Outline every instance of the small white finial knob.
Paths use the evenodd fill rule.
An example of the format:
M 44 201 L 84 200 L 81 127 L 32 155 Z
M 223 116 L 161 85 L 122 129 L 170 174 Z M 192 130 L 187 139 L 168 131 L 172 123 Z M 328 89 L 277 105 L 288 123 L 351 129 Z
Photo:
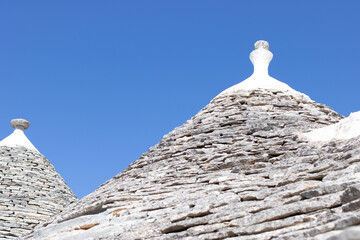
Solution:
M 298 97 L 304 98 L 308 101 L 312 101 L 309 97 L 303 94 L 296 91 L 283 82 L 281 82 L 270 76 L 269 77 L 268 70 L 269 64 L 273 58 L 273 54 L 269 50 L 269 42 L 262 40 L 260 40 L 255 43 L 255 50 L 252 51 L 250 55 L 250 59 L 254 66 L 254 71 L 252 75 L 248 78 L 240 83 L 229 88 L 222 92 L 217 96 L 223 96 L 227 94 L 236 94 L 237 91 L 242 90 L 240 91 L 246 90 L 244 91 L 259 89 L 268 89 L 281 91 Z
M 12 120 L 11 121 L 11 126 L 16 129 L 20 129 L 24 130 L 28 128 L 30 124 L 29 121 L 28 121 L 24 119 L 14 119 Z
M 268 42 L 263 40 L 260 40 L 256 42 L 254 46 L 255 46 L 255 50 L 261 48 L 268 50 L 269 50 L 269 44 Z
M 252 74 L 257 75 L 268 76 L 268 67 L 273 57 L 273 55 L 269 50 L 269 43 L 266 41 L 262 40 L 255 42 L 255 50 L 252 51 L 250 55 L 250 59 L 254 66 L 254 73 Z

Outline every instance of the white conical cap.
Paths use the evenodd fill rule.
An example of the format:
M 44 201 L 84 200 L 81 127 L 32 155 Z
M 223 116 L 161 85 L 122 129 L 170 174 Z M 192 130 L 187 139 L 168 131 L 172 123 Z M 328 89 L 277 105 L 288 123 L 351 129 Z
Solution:
M 239 90 L 249 90 L 262 89 L 279 90 L 283 92 L 286 92 L 292 95 L 306 97 L 309 101 L 310 99 L 308 96 L 293 89 L 286 84 L 268 75 L 268 68 L 271 61 L 274 55 L 269 51 L 269 43 L 263 40 L 260 40 L 255 43 L 255 50 L 250 53 L 250 59 L 254 66 L 254 71 L 252 75 L 248 78 L 240 83 L 229 88 L 225 90 L 217 96 L 226 94 L 230 94 Z
M 24 133 L 24 130 L 28 128 L 30 124 L 27 120 L 23 119 L 15 119 L 11 120 L 11 125 L 14 129 L 14 132 L 0 142 L 0 146 L 5 146 L 12 147 L 21 146 L 39 152 L 29 140 Z

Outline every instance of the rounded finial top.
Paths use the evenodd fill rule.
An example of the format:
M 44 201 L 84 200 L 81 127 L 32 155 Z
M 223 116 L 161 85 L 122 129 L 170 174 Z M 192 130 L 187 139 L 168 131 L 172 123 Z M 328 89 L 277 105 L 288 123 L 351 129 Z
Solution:
M 260 40 L 256 42 L 255 45 L 255 50 L 260 48 L 264 49 L 269 50 L 269 44 L 268 42 L 263 40 Z
M 28 121 L 24 119 L 14 119 L 12 120 L 11 121 L 11 126 L 14 128 L 20 128 L 24 130 L 28 128 L 30 124 L 29 121 Z

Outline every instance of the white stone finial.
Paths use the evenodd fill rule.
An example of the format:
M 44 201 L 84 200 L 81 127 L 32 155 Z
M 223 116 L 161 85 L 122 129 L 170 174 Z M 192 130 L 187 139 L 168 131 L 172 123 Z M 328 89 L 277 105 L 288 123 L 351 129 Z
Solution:
M 24 130 L 28 128 L 30 124 L 29 121 L 28 121 L 24 119 L 14 119 L 12 120 L 11 121 L 11 126 L 16 129 L 18 129 L 16 128 Z
M 265 41 L 261 40 L 255 43 L 255 50 L 251 52 L 250 57 L 250 59 L 254 66 L 254 75 L 261 75 L 268 76 L 268 68 L 271 61 L 273 57 L 273 55 L 269 50 L 269 43 Z
M 312 100 L 306 95 L 296 91 L 284 83 L 279 81 L 272 77 L 268 73 L 268 68 L 271 61 L 274 55 L 269 51 L 269 42 L 262 40 L 260 40 L 255 43 L 255 50 L 252 51 L 250 55 L 250 59 L 254 66 L 254 72 L 250 77 L 243 81 L 221 92 L 218 96 L 221 96 L 227 94 L 232 94 L 237 91 L 244 90 L 267 89 L 276 90 L 289 93 L 295 96 L 299 96 L 304 97 L 310 101 Z
M 268 50 L 269 50 L 269 44 L 268 42 L 263 40 L 260 40 L 258 41 L 254 44 L 255 48 L 255 50 L 261 48 Z
M 28 128 L 30 124 L 28 120 L 22 119 L 15 119 L 11 120 L 11 125 L 14 129 L 14 132 L 0 142 L 0 146 L 16 147 L 19 146 L 26 147 L 26 148 L 34 150 L 38 152 L 38 151 L 34 146 L 29 140 L 24 133 L 24 130 Z

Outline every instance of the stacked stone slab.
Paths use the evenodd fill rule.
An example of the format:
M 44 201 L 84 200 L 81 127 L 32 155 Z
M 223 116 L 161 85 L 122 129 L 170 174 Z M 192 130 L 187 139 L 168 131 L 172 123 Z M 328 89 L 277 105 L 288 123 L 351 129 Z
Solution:
M 51 216 L 61 211 L 67 206 L 76 200 L 75 196 L 48 160 L 36 150 L 27 148 L 20 145 L 18 146 L 0 146 L 0 239 L 14 239 L 28 233 L 38 224 L 46 220 Z
M 311 142 L 302 136 L 302 133 L 338 122 L 343 117 L 324 105 L 312 101 L 305 96 L 284 91 L 266 89 L 244 90 L 238 89 L 218 96 L 190 120 L 163 137 L 164 138 L 125 170 L 101 186 L 93 193 L 85 197 L 64 211 L 36 227 L 27 239 L 151 239 L 155 240 L 176 239 L 334 239 L 356 233 L 357 228 L 341 232 L 342 230 L 360 223 L 360 137 L 344 140 L 334 140 L 321 143 Z

